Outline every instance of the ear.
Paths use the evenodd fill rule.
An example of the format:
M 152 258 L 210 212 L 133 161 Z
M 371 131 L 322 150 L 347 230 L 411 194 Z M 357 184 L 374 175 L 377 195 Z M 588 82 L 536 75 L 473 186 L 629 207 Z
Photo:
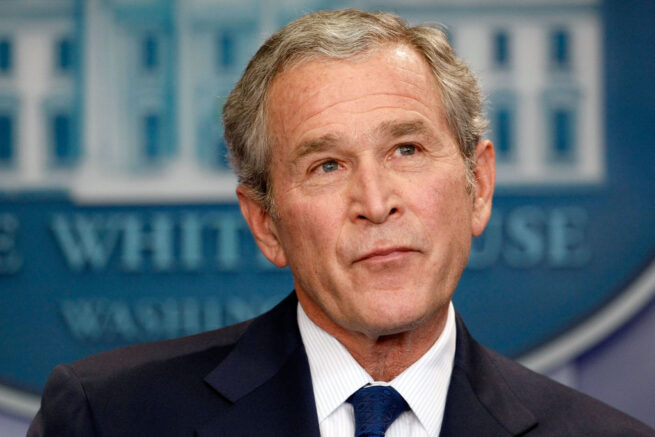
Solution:
M 240 206 L 241 212 L 247 223 L 254 237 L 259 248 L 268 260 L 281 269 L 287 265 L 287 259 L 279 240 L 275 224 L 271 216 L 255 198 L 250 189 L 242 185 L 238 185 L 236 192 Z
M 473 202 L 472 229 L 472 234 L 477 237 L 482 233 L 486 226 L 491 214 L 493 193 L 495 184 L 495 153 L 493 145 L 491 141 L 484 139 L 477 144 L 474 157 L 475 163 L 474 180 L 475 178 L 475 196 Z

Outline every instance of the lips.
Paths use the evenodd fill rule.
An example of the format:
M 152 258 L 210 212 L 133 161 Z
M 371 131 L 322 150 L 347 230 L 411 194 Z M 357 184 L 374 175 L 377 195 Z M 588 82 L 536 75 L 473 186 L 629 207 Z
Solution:
M 366 253 L 358 258 L 354 261 L 355 263 L 359 262 L 368 261 L 382 261 L 391 260 L 402 257 L 408 254 L 408 253 L 415 252 L 415 250 L 411 248 L 403 246 L 399 246 L 397 247 L 389 247 L 377 249 L 371 251 Z

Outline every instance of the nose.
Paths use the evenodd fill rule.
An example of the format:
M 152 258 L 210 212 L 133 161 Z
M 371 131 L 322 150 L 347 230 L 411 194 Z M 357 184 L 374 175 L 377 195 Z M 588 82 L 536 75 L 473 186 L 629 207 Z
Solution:
M 400 200 L 398 196 L 391 177 L 381 163 L 373 162 L 366 162 L 359 165 L 351 182 L 351 216 L 354 221 L 365 221 L 376 224 L 382 224 L 392 216 L 400 213 Z

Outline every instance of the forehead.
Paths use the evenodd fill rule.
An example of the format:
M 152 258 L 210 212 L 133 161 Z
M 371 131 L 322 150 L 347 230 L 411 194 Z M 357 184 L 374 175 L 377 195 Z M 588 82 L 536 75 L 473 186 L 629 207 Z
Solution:
M 338 60 L 321 58 L 303 62 L 279 74 L 274 80 L 269 91 L 267 104 L 269 128 L 279 142 L 291 142 L 306 131 L 326 127 L 331 121 L 387 109 L 393 111 L 418 114 L 429 122 L 443 124 L 443 113 L 439 90 L 430 67 L 420 54 L 404 44 L 389 44 L 380 47 L 363 56 L 354 59 Z M 349 125 L 348 130 L 364 129 L 360 126 Z

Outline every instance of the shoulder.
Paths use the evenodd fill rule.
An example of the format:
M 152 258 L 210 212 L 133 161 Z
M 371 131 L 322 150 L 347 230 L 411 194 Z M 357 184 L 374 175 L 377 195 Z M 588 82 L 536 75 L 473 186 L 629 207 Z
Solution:
M 56 366 L 44 388 L 40 410 L 33 422 L 28 435 L 34 437 L 45 435 L 88 436 L 97 435 L 192 435 L 195 430 L 231 409 L 234 402 L 230 397 L 231 389 L 243 392 L 246 385 L 253 390 L 284 364 L 290 354 L 298 350 L 300 339 L 296 319 L 297 301 L 293 292 L 273 309 L 249 321 L 221 329 L 183 338 L 129 346 L 97 354 L 71 364 Z
M 70 369 L 80 378 L 84 379 L 93 378 L 102 378 L 107 376 L 130 372 L 136 372 L 144 368 L 163 367 L 177 363 L 183 363 L 201 360 L 203 356 L 213 356 L 212 362 L 214 363 L 229 352 L 247 329 L 252 321 L 247 321 L 220 329 L 189 336 L 174 339 L 131 345 L 93 355 L 69 365 Z
M 221 329 L 195 335 L 169 340 L 145 343 L 124 347 L 94 355 L 66 366 L 60 366 L 53 371 L 53 376 L 63 371 L 75 384 L 79 385 L 89 403 L 93 405 L 101 404 L 110 400 L 117 405 L 128 405 L 140 402 L 178 404 L 176 398 L 182 394 L 195 394 L 209 397 L 210 390 L 203 379 L 220 363 L 228 356 L 250 325 L 249 321 Z
M 610 436 L 655 436 L 655 432 L 644 424 L 612 407 L 591 397 L 535 372 L 481 345 L 481 351 L 498 371 L 507 386 L 538 419 L 540 435 L 587 435 Z
M 240 324 L 209 332 L 177 339 L 133 345 L 94 355 L 71 364 L 57 366 L 50 375 L 43 392 L 41 407 L 28 432 L 29 437 L 52 435 L 83 436 L 102 435 L 186 435 L 192 423 L 203 423 L 224 406 L 224 402 L 202 379 L 228 355 L 251 323 L 245 322 Z
M 615 436 L 655 437 L 655 431 L 633 418 L 599 401 L 537 373 L 477 343 L 467 330 L 462 319 L 457 315 L 457 344 L 450 392 L 459 410 L 470 405 L 479 405 L 478 414 L 482 417 L 493 417 L 493 421 L 487 420 L 487 424 L 499 423 L 507 430 L 518 433 L 527 432 L 531 436 L 572 436 L 589 435 L 606 437 Z M 466 427 L 471 420 L 458 418 L 459 412 L 450 412 L 450 422 Z M 453 389 L 454 380 L 458 390 Z

